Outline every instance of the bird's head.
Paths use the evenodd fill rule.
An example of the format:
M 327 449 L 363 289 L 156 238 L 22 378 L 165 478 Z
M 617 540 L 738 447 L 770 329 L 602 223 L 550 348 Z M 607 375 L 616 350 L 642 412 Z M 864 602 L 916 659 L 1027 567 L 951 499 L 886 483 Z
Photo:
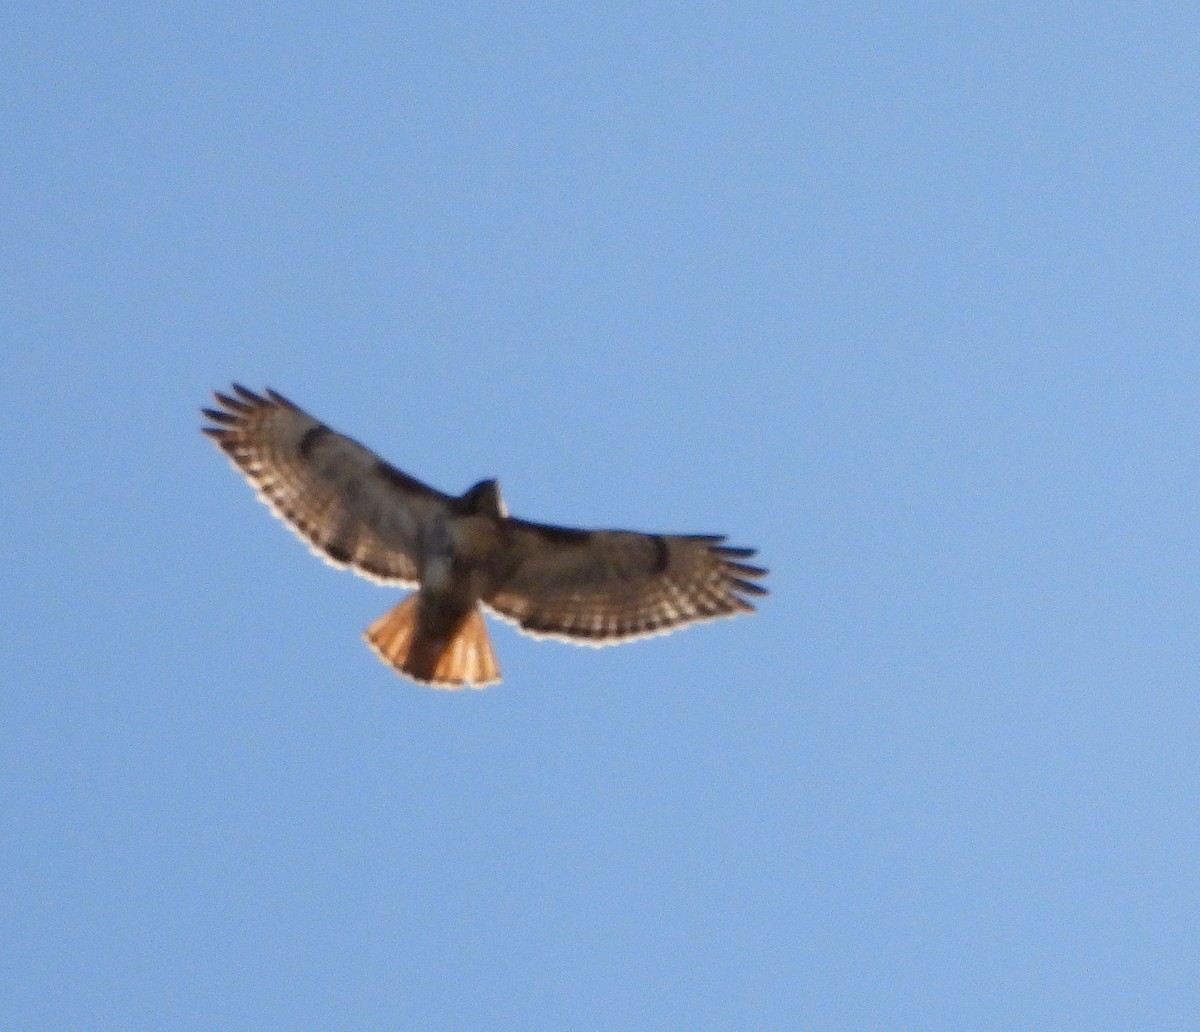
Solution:
M 501 518 L 508 516 L 508 511 L 501 495 L 498 481 L 493 478 L 480 481 L 463 494 L 458 502 L 464 515 L 482 515 Z

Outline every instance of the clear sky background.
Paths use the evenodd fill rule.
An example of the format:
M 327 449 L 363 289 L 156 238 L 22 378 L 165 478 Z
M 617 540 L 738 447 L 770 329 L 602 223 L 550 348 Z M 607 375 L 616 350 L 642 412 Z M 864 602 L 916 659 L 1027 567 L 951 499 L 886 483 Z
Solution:
M 1193 1029 L 1200 1013 L 1200 586 L 1197 557 L 1200 360 L 1200 9 L 1194 4 L 350 4 L 15 4 L 2 17 L 4 123 L 0 374 L 4 495 L 0 853 L 0 1027 L 7 1029 Z M 730 534 L 773 571 L 760 614 L 602 652 L 531 640 L 493 623 L 505 683 L 481 693 L 440 694 L 402 681 L 374 659 L 358 634 L 399 595 L 317 562 L 262 506 L 196 428 L 208 391 L 234 380 L 276 388 L 417 476 L 450 491 L 495 474 L 516 515 L 568 524 Z

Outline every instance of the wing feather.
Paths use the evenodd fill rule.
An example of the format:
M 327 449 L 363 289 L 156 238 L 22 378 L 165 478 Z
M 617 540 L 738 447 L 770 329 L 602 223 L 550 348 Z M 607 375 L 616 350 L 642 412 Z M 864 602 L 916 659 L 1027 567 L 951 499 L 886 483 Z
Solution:
M 506 521 L 505 568 L 494 577 L 498 587 L 483 600 L 494 613 L 517 624 L 526 633 L 584 644 L 605 645 L 668 632 L 685 625 L 754 610 L 745 596 L 764 595 L 767 590 L 753 580 L 766 575 L 767 570 L 738 561 L 754 555 L 754 549 L 723 546 L 724 537 L 711 535 L 657 535 L 615 530 L 578 530 L 511 519 Z
M 213 425 L 202 427 L 255 489 L 261 499 L 324 560 L 381 582 L 413 585 L 417 582 L 424 529 L 445 508 L 449 497 L 384 462 L 374 452 L 323 424 L 278 393 L 268 390 L 265 397 L 234 383 L 231 394 L 213 392 L 219 407 L 201 410 Z

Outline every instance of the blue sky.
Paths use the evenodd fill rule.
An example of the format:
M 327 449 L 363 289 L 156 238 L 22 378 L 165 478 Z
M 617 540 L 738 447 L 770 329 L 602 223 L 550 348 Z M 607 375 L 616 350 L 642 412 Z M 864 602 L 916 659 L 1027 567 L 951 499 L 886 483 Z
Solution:
M 1186 1029 L 1200 1012 L 1197 491 L 1200 295 L 1200 15 L 1192 4 L 636 5 L 74 5 L 21 4 L 3 14 L 5 124 L 0 375 L 10 524 L 3 570 L 0 863 L 7 958 L 0 973 L 0 1026 L 24 1029 Z M 398 595 L 320 564 L 277 524 L 198 432 L 197 406 L 231 379 L 277 389 L 417 476 L 450 491 L 495 474 L 515 514 L 559 523 L 729 534 L 773 571 L 760 613 L 613 650 L 577 650 L 492 627 L 506 681 L 483 693 L 433 693 L 394 677 L 358 636 Z

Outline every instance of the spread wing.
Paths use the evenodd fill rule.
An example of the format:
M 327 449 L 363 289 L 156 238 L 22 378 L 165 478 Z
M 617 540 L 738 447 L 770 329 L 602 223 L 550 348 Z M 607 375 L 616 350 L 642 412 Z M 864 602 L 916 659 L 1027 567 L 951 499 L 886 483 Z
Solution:
M 604 645 L 667 632 L 691 623 L 754 610 L 745 596 L 765 595 L 766 590 L 754 581 L 768 571 L 741 561 L 753 555 L 754 549 L 728 547 L 720 535 L 657 535 L 611 530 L 591 531 L 554 527 L 514 519 L 506 520 L 505 569 L 497 572 L 498 589 L 483 599 L 487 606 L 531 635 L 556 638 L 581 644 Z
M 348 566 L 367 577 L 387 583 L 415 584 L 418 578 L 423 530 L 445 508 L 448 497 L 389 465 L 365 447 L 324 425 L 278 393 L 268 390 L 265 397 L 234 384 L 231 395 L 213 393 L 221 408 L 202 411 L 214 425 L 203 428 L 256 490 L 260 498 L 322 557 L 338 567 Z

